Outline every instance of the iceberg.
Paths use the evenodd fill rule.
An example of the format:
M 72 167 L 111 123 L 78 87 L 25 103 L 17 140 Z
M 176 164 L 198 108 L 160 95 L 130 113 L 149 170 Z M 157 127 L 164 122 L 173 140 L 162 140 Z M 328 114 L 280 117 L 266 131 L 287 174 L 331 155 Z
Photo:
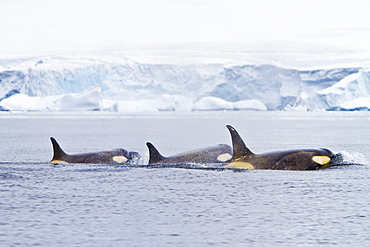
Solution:
M 197 102 L 193 104 L 192 110 L 200 111 L 204 111 L 231 110 L 259 110 L 263 111 L 267 110 L 267 108 L 261 101 L 257 100 L 245 100 L 234 102 L 229 102 L 225 100 L 215 97 L 204 97 Z
M 87 90 L 81 93 L 69 94 L 62 96 L 57 102 L 56 100 L 56 105 L 59 106 L 59 110 L 64 111 L 89 111 L 102 110 L 103 103 L 102 98 L 102 92 L 100 88 L 95 87 Z
M 205 97 L 195 103 L 192 109 L 193 110 L 232 110 L 233 108 L 232 103 L 222 99 L 215 97 Z
M 323 101 L 326 102 L 328 109 L 340 109 L 353 110 L 359 108 L 366 108 L 370 109 L 367 104 L 367 100 L 370 96 L 370 72 L 360 71 L 360 72 L 349 75 L 330 87 L 326 88 L 317 92 L 321 96 Z
M 360 97 L 346 102 L 342 104 L 340 104 L 340 109 L 343 110 L 349 111 L 352 110 L 369 110 L 370 108 L 370 97 Z
M 0 71 L 0 110 L 21 111 L 104 111 L 131 112 L 229 110 L 294 110 L 305 111 L 370 109 L 367 102 L 370 95 L 370 73 L 367 69 L 358 67 L 340 68 L 327 68 L 307 70 L 281 67 L 269 64 L 235 64 L 207 62 L 190 64 L 183 63 L 139 63 L 118 55 L 109 57 L 49 57 L 2 60 Z
M 13 111 L 38 111 L 57 110 L 56 103 L 62 96 L 53 96 L 37 97 L 29 96 L 25 94 L 19 93 L 20 94 L 15 94 L 9 97 L 4 99 L 0 102 L 2 108 L 7 109 Z
M 11 96 L 4 99 L 0 102 L 2 107 L 9 110 L 14 111 L 83 111 L 102 110 L 101 88 L 92 88 L 81 93 L 70 94 L 40 97 L 30 96 L 20 93 L 11 95 Z
M 131 100 L 124 100 L 120 101 L 104 100 L 104 111 L 126 112 L 130 113 L 141 112 L 147 112 L 170 111 L 190 111 L 191 109 L 192 102 L 185 97 L 177 95 L 177 96 L 168 95 L 164 95 L 160 98 L 155 99 Z
M 299 72 L 296 70 L 280 68 L 272 65 L 262 65 L 258 66 L 254 65 L 245 65 L 241 66 L 234 66 L 225 68 L 218 76 L 214 89 L 210 94 L 212 96 L 233 102 L 244 100 L 249 100 L 253 99 L 258 100 L 266 106 L 268 110 L 283 110 L 286 106 L 295 102 L 296 97 L 299 93 L 300 83 L 300 79 Z
M 244 100 L 242 101 L 234 102 L 233 105 L 233 109 L 236 110 L 253 110 L 266 111 L 267 109 L 267 108 L 261 101 L 257 100 Z

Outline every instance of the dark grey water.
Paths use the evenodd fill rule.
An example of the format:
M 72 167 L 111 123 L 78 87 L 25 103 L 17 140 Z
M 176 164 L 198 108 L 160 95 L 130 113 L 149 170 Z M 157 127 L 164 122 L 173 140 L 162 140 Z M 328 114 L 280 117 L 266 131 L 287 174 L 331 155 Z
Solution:
M 128 116 L 95 112 L 87 114 L 39 113 L 18 114 L 0 113 L 0 246 L 208 246 L 321 246 L 370 246 L 370 170 L 368 164 L 370 156 L 370 112 L 322 112 L 318 113 L 274 112 L 234 112 L 178 114 L 164 113 L 148 116 Z M 66 152 L 73 153 L 107 150 L 119 147 L 144 153 L 143 164 L 147 158 L 145 142 L 152 141 L 165 156 L 193 149 L 220 143 L 231 143 L 225 124 L 231 124 L 237 129 L 250 148 L 257 153 L 280 149 L 324 147 L 343 154 L 347 162 L 363 164 L 338 167 L 317 171 L 266 171 L 258 170 L 242 172 L 170 168 L 142 168 L 108 165 L 53 165 L 46 163 L 53 157 L 49 136 L 55 136 Z

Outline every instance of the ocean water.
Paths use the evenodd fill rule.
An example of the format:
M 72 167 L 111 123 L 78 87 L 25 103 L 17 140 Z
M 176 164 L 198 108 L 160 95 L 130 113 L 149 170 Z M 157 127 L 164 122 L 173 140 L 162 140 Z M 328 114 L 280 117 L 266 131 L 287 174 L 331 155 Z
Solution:
M 370 246 L 370 171 L 368 161 L 370 157 L 370 112 L 260 112 L 240 111 L 236 112 L 205 112 L 177 113 L 165 112 L 148 115 L 125 115 L 114 113 L 0 113 L 0 246 Z M 231 144 L 226 124 L 234 125 L 250 149 L 257 153 L 275 150 L 303 148 L 327 148 L 343 155 L 346 165 L 315 171 L 288 171 L 250 170 L 242 172 L 226 170 L 144 167 L 148 157 L 145 142 L 150 141 L 166 156 L 219 143 Z M 67 153 L 78 153 L 108 150 L 120 147 L 142 153 L 141 166 L 81 164 L 53 165 L 48 163 L 53 156 L 49 136 L 55 137 Z

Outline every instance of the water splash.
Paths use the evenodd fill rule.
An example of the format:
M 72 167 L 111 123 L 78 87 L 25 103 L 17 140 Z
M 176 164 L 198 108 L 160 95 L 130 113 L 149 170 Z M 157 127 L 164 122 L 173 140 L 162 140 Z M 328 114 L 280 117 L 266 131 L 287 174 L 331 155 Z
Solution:
M 365 165 L 369 164 L 369 163 L 364 154 L 357 152 L 353 152 L 341 151 L 335 155 L 333 162 L 336 165 Z

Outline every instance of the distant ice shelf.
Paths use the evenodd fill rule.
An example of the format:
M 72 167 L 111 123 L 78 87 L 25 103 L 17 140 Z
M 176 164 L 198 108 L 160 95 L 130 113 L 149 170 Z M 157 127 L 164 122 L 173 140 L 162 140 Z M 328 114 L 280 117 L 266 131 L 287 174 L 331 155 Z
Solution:
M 1 61 L 0 70 L 0 110 L 19 111 L 107 111 L 130 112 L 175 111 L 245 110 L 286 110 L 309 111 L 334 110 L 370 110 L 370 72 L 366 68 L 356 67 L 345 67 L 305 70 L 286 68 L 268 64 L 257 65 L 251 64 L 232 65 L 219 63 L 176 64 L 140 63 L 124 58 L 103 59 L 80 57 L 43 57 L 45 58 Z

